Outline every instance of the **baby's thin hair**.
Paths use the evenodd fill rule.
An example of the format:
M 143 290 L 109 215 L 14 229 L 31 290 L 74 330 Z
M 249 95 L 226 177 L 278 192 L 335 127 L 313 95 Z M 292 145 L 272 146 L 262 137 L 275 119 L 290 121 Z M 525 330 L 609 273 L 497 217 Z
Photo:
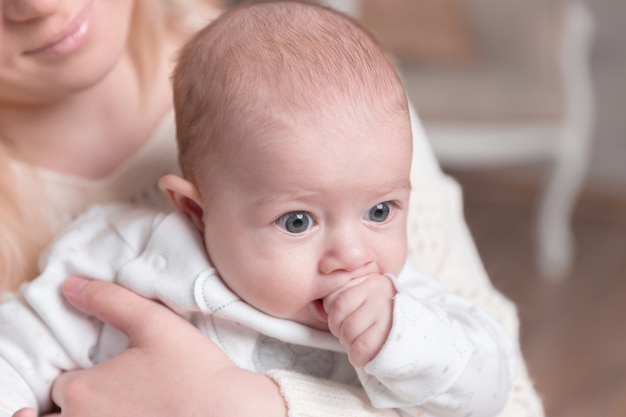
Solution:
M 364 103 L 378 110 L 374 117 L 386 117 L 408 111 L 405 94 L 396 72 L 377 41 L 354 20 L 334 10 L 308 2 L 283 0 L 251 2 L 229 10 L 197 34 L 181 51 L 173 82 L 180 164 L 187 179 L 196 180 L 195 170 L 201 165 L 204 170 L 224 156 L 223 152 L 240 146 L 241 141 L 232 139 L 247 137 L 260 130 L 278 128 L 286 116 L 295 112 L 322 112 L 339 102 Z

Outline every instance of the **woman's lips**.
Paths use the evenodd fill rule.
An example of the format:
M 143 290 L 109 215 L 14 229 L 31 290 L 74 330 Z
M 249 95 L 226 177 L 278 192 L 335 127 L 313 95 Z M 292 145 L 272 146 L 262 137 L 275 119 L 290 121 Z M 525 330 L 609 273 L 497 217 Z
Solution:
M 92 2 L 87 7 L 68 24 L 64 30 L 53 36 L 42 46 L 25 52 L 24 55 L 42 55 L 54 57 L 55 56 L 61 56 L 69 54 L 80 48 L 86 40 L 90 27 L 90 20 L 92 13 Z

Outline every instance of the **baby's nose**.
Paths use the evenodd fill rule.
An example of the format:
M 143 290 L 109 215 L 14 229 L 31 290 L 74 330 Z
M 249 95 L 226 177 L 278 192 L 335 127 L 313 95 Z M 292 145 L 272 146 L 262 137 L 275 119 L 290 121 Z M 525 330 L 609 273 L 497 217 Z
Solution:
M 327 247 L 320 262 L 320 269 L 323 274 L 330 274 L 336 272 L 354 272 L 367 266 L 373 261 L 373 251 L 367 240 L 359 231 L 351 230 L 342 230 L 329 237 Z

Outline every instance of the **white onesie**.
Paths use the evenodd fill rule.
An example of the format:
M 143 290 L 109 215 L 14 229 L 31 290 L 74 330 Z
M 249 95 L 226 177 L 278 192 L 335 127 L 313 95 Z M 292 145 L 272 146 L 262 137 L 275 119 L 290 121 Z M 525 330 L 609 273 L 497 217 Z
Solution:
M 42 258 L 42 274 L 34 282 L 24 285 L 19 295 L 6 295 L 0 307 L 0 416 L 4 417 L 23 407 L 38 407 L 42 412 L 51 408 L 49 393 L 52 382 L 63 371 L 90 367 L 124 350 L 127 340 L 121 333 L 76 311 L 61 297 L 60 286 L 69 275 L 80 275 L 106 281 L 115 281 L 146 297 L 159 300 L 187 319 L 220 346 L 239 367 L 258 372 L 274 369 L 288 369 L 345 383 L 361 384 L 375 407 L 401 409 L 411 416 L 493 416 L 505 405 L 513 376 L 514 349 L 495 320 L 471 302 L 445 290 L 440 284 L 420 274 L 408 264 L 394 281 L 397 291 L 394 303 L 393 327 L 380 353 L 362 369 L 355 369 L 348 363 L 344 348 L 333 335 L 297 323 L 267 315 L 243 302 L 223 282 L 209 263 L 200 235 L 183 214 L 175 212 L 169 214 L 134 206 L 118 204 L 93 208 L 74 222 L 60 235 Z

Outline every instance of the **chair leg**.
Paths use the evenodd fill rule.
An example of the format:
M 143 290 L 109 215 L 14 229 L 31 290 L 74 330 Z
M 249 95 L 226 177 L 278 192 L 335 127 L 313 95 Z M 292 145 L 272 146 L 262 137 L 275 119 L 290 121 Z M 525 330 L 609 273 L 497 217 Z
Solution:
M 594 115 L 594 104 L 589 52 L 593 31 L 593 21 L 585 4 L 577 0 L 572 0 L 567 17 L 562 51 L 561 63 L 563 70 L 564 90 L 566 98 L 566 117 L 559 141 L 559 146 L 553 170 L 540 202 L 537 225 L 538 229 L 538 260 L 540 272 L 546 280 L 559 281 L 565 278 L 573 262 L 574 254 L 574 240 L 570 222 L 577 198 L 585 178 L 591 141 Z
M 571 226 L 571 220 L 578 194 L 583 182 L 585 169 L 580 163 L 559 155 L 556 160 L 542 196 L 539 202 L 537 224 L 537 257 L 538 267 L 543 278 L 552 281 L 561 281 L 567 276 L 573 262 L 575 242 Z

